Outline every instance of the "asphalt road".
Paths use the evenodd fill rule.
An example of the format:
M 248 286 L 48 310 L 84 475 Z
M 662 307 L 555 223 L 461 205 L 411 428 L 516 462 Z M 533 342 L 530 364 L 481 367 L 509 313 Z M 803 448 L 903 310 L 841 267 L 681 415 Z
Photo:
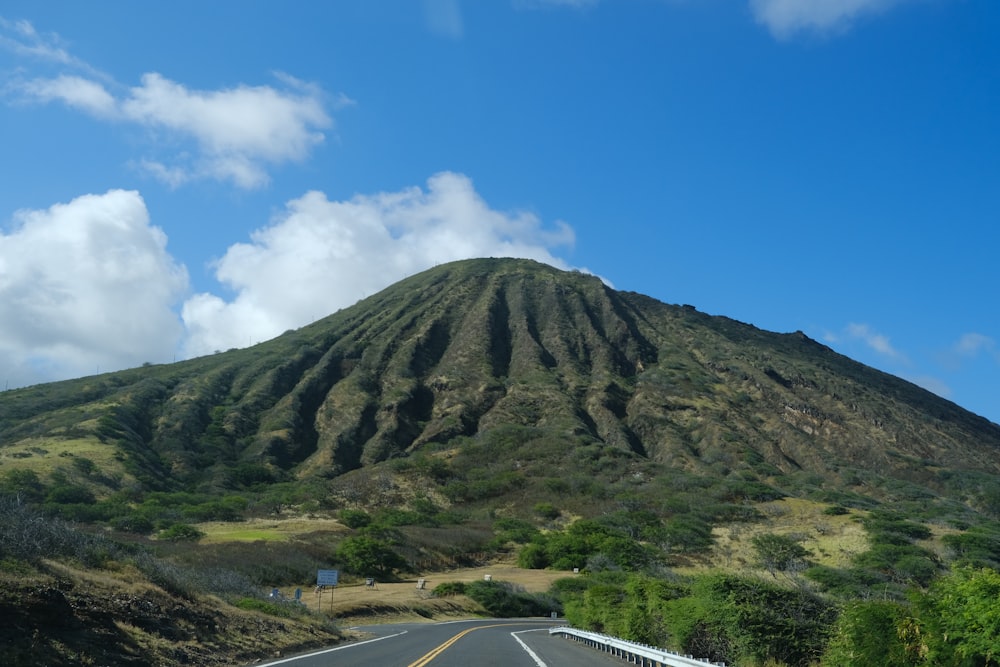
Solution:
M 607 667 L 624 663 L 580 644 L 557 636 L 550 636 L 547 631 L 556 622 L 540 619 L 495 619 L 430 624 L 396 624 L 353 628 L 373 635 L 370 639 L 342 645 L 295 657 L 258 664 L 254 667 L 363 667 L 383 666 L 392 667 L 492 667 L 556 667 L 570 665 L 577 667 Z

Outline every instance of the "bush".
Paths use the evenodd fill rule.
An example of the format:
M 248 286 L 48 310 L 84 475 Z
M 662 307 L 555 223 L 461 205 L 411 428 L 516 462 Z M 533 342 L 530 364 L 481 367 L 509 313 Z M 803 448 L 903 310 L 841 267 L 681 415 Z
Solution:
M 431 593 L 436 597 L 446 597 L 458 595 L 462 595 L 466 593 L 466 584 L 463 582 L 444 582 L 435 587 Z
M 362 510 L 348 509 L 344 509 L 339 512 L 338 517 L 341 523 L 350 528 L 355 529 L 362 528 L 372 523 L 372 517 L 366 512 Z
M 797 540 L 785 535 L 767 533 L 754 536 L 751 541 L 755 551 L 759 565 L 773 574 L 778 571 L 797 570 L 805 566 L 806 558 L 811 553 L 800 545 Z
M 140 514 L 134 513 L 125 515 L 114 518 L 111 522 L 111 526 L 117 531 L 139 534 L 150 534 L 154 529 L 153 522 L 148 518 Z
M 512 584 L 506 582 L 492 581 L 476 581 L 465 586 L 465 594 L 483 606 L 487 612 L 496 617 L 505 618 L 548 615 L 553 611 L 561 611 L 561 607 L 555 599 L 550 596 L 539 596 L 527 594 Z
M 306 610 L 297 603 L 290 602 L 280 603 L 273 602 L 256 598 L 244 597 L 235 601 L 233 605 L 241 609 L 261 612 L 269 615 L 288 618 L 298 615 L 294 612 L 304 613 Z
M 395 572 L 404 568 L 406 564 L 402 557 L 394 551 L 389 543 L 366 534 L 347 538 L 340 544 L 336 552 L 336 558 L 349 571 L 357 575 L 367 577 L 391 577 Z
M 518 555 L 518 566 L 534 569 L 550 568 L 564 570 L 586 567 L 590 563 L 601 563 L 601 569 L 607 569 L 609 564 L 618 569 L 633 571 L 641 569 L 656 560 L 656 556 L 651 549 L 617 530 L 590 520 L 581 520 L 574 523 L 565 531 L 536 536 L 534 542 L 524 547 Z
M 56 486 L 50 489 L 45 498 L 47 503 L 58 504 L 91 504 L 95 502 L 95 498 L 92 492 L 84 486 L 64 484 Z
M 804 666 L 813 663 L 824 650 L 836 610 L 829 603 L 806 591 L 786 589 L 754 579 L 728 575 L 719 575 L 701 578 L 694 587 L 695 596 L 703 598 L 705 615 L 701 620 L 709 636 L 715 637 L 716 649 L 705 657 L 735 664 L 760 664 L 769 660 L 794 666 Z M 696 647 L 690 645 L 687 650 L 694 653 Z
M 855 601 L 847 605 L 841 613 L 836 624 L 833 636 L 823 656 L 821 664 L 827 667 L 868 667 L 877 665 L 881 667 L 909 667 L 917 664 L 903 639 L 902 623 L 908 616 L 906 608 L 898 603 L 887 601 Z
M 205 533 L 195 527 L 188 524 L 176 523 L 159 533 L 159 539 L 172 542 L 189 541 L 197 541 L 204 537 Z
M 666 551 L 682 553 L 691 553 L 701 551 L 710 547 L 713 541 L 711 524 L 697 516 L 688 514 L 675 517 L 665 521 L 662 530 L 657 533 L 657 541 Z
M 539 535 L 538 529 L 528 522 L 519 519 L 509 518 L 502 518 L 494 522 L 493 527 L 496 534 L 491 544 L 495 549 L 509 542 L 521 544 L 525 544 L 531 541 Z
M 533 511 L 536 515 L 544 519 L 552 520 L 559 517 L 560 513 L 559 509 L 549 502 L 540 502 L 534 506 Z

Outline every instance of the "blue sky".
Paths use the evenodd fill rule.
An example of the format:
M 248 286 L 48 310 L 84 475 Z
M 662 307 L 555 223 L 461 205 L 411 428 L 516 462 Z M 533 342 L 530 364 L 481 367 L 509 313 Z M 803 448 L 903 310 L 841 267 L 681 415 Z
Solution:
M 5 0 L 0 13 L 0 382 L 10 387 L 192 356 L 252 344 L 312 321 L 436 263 L 474 256 L 523 256 L 596 273 L 613 285 L 783 333 L 798 330 L 870 366 L 904 377 L 1000 423 L 1000 320 L 996 255 L 1000 240 L 1000 4 L 993 0 L 480 0 L 157 3 Z

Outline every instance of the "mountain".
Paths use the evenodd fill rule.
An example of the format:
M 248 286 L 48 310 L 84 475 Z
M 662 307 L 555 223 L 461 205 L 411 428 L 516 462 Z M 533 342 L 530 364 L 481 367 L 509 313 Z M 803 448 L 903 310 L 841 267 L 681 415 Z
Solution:
M 781 334 L 609 287 L 595 277 L 523 260 L 483 259 L 450 263 L 419 274 L 315 323 L 261 344 L 168 365 L 155 365 L 0 393 L 0 590 L 0 616 L 13 619 L 0 632 L 10 664 L 231 664 L 342 639 L 326 614 L 267 593 L 313 585 L 318 568 L 342 567 L 346 580 L 425 573 L 516 558 L 524 568 L 584 569 L 587 575 L 538 602 L 547 609 L 563 606 L 573 622 L 597 630 L 614 630 L 613 618 L 644 629 L 623 606 L 629 600 L 677 626 L 665 635 L 631 637 L 738 664 L 748 626 L 717 627 L 684 611 L 715 608 L 722 594 L 729 609 L 767 616 L 752 628 L 775 628 L 776 645 L 754 639 L 760 656 L 785 655 L 789 636 L 809 651 L 775 664 L 812 665 L 829 638 L 834 601 L 879 599 L 900 606 L 914 588 L 927 589 L 953 564 L 1000 569 L 1000 427 L 901 379 L 861 365 L 800 333 Z M 471 597 L 463 606 L 440 599 L 415 601 L 412 613 L 425 617 L 477 608 Z M 875 647 L 904 636 L 891 622 Z M 794 610 L 792 625 L 775 625 L 774 611 Z M 388 609 L 373 597 L 359 613 L 382 614 Z M 681 642 L 675 628 L 704 627 Z M 729 604 L 749 590 L 752 600 Z
M 908 382 L 857 363 L 798 332 L 777 335 L 740 322 L 608 287 L 596 277 L 523 260 L 483 259 L 448 263 L 407 279 L 336 314 L 262 344 L 169 365 L 152 366 L 0 393 L 0 469 L 67 452 L 92 460 L 104 474 L 107 489 L 132 479 L 149 489 L 216 488 L 237 482 L 334 478 L 346 472 L 418 453 L 499 438 L 544 442 L 569 460 L 595 448 L 697 474 L 772 479 L 785 475 L 819 475 L 844 487 L 861 487 L 875 474 L 934 489 L 954 487 L 956 477 L 1000 474 L 1000 427 Z

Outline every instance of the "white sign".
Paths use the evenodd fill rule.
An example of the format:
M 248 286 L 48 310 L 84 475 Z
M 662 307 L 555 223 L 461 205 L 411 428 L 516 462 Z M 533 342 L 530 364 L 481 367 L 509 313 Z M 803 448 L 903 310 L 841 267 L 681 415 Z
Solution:
M 317 579 L 317 586 L 337 586 L 338 582 L 339 574 L 338 570 L 318 570 Z

